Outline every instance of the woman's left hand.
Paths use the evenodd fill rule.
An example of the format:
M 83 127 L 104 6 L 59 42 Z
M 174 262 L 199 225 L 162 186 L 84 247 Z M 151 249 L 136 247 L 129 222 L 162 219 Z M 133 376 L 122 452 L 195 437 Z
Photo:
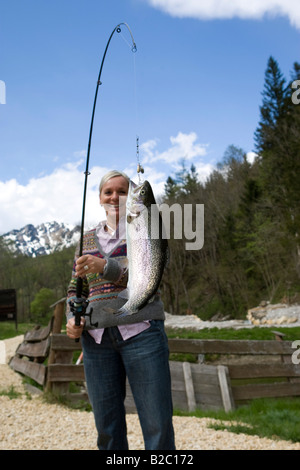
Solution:
M 97 273 L 103 273 L 104 268 L 106 263 L 106 260 L 92 255 L 83 255 L 77 259 L 76 266 L 76 275 L 80 277 L 84 277 L 86 274 Z

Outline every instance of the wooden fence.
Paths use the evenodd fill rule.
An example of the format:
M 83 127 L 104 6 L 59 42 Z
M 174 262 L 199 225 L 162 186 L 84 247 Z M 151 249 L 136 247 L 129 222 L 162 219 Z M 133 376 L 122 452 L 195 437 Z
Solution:
M 221 363 L 227 366 L 231 384 L 231 388 L 234 402 L 242 402 L 257 398 L 271 398 L 300 396 L 300 364 L 292 364 L 292 356 L 295 351 L 292 347 L 292 342 L 276 340 L 199 340 L 169 339 L 170 352 L 176 352 L 198 354 L 210 357 L 211 362 L 213 358 L 213 363 Z
M 57 333 L 61 333 L 64 311 L 65 299 L 61 299 L 50 307 L 54 307 L 54 314 L 47 327 L 42 328 L 38 326 L 24 335 L 24 339 L 17 349 L 14 357 L 11 359 L 9 364 L 12 369 L 32 379 L 40 385 L 44 386 L 46 382 L 47 370 L 47 366 L 44 362 L 53 360 L 53 353 L 50 349 L 51 341 L 51 335 Z
M 173 403 L 175 408 L 191 411 L 198 407 L 204 409 L 225 409 L 227 412 L 240 404 L 255 398 L 270 397 L 287 397 L 300 396 L 300 365 L 292 363 L 293 348 L 291 342 L 283 341 L 278 334 L 277 339 L 265 341 L 241 340 L 213 340 L 169 339 L 170 353 L 190 353 L 201 359 L 201 363 L 194 363 L 170 361 Z M 45 389 L 64 395 L 74 400 L 88 400 L 84 384 L 84 364 L 74 364 L 74 352 L 81 350 L 81 342 L 77 343 L 61 333 L 61 329 L 64 306 L 64 298 L 55 305 L 54 317 L 47 327 L 31 331 L 25 335 L 24 342 L 20 345 L 10 363 L 13 369 L 33 379 Z M 125 404 L 128 412 L 135 412 L 135 407 L 129 386 L 127 382 L 127 395 Z M 72 381 L 83 386 L 81 392 L 71 394 L 69 385 Z
M 46 328 L 37 328 L 28 332 L 24 336 L 24 340 L 18 347 L 15 355 L 10 362 L 10 367 L 16 371 L 26 376 L 31 378 L 40 385 L 44 385 L 46 378 L 47 367 L 44 363 L 45 359 L 48 357 L 50 349 L 50 334 L 52 330 L 54 318 L 53 317 Z
M 214 366 L 203 364 L 191 364 L 187 362 L 180 362 L 170 361 L 170 367 L 172 383 L 172 394 L 174 407 L 179 409 L 192 411 L 199 407 L 203 409 L 218 409 L 223 408 L 228 411 L 234 408 L 234 404 L 230 387 L 230 382 L 227 367 L 220 365 Z M 51 350 L 55 352 L 56 358 L 53 363 L 48 363 L 47 388 L 59 394 L 68 394 L 68 386 L 69 382 L 84 382 L 84 364 L 77 365 L 73 363 L 73 352 L 81 349 L 80 342 L 76 343 L 65 335 L 61 334 L 54 334 L 51 338 Z M 127 412 L 135 412 L 136 410 L 128 381 L 126 385 L 127 390 L 125 404 Z M 73 397 L 68 397 L 77 400 L 86 398 L 85 392 L 82 394 L 73 394 Z

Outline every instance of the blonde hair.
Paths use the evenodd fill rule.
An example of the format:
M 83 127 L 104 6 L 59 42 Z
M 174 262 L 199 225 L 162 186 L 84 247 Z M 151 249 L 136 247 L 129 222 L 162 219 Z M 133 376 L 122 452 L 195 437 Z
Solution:
M 123 172 L 115 170 L 110 170 L 112 171 L 107 172 L 102 178 L 100 182 L 99 189 L 99 193 L 100 195 L 104 184 L 112 178 L 114 177 L 121 176 L 125 178 L 127 181 L 129 186 L 130 180 L 130 178 Z

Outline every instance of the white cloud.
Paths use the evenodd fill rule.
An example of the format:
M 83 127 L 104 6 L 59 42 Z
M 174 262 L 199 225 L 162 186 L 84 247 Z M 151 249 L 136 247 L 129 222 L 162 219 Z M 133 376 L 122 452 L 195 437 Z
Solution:
M 235 17 L 243 19 L 260 19 L 267 15 L 272 17 L 279 16 L 286 16 L 292 25 L 300 29 L 300 5 L 299 0 L 208 0 L 145 0 L 151 5 L 173 16 L 182 18 L 186 17 L 204 20 L 217 19 L 230 19 Z
M 196 170 L 198 177 L 199 180 L 203 183 L 205 183 L 209 176 L 216 168 L 212 164 L 208 163 L 204 163 L 200 162 L 195 165 Z
M 258 156 L 255 152 L 248 152 L 246 155 L 246 157 L 247 161 L 251 164 L 253 164 L 255 160 Z
M 84 178 L 84 170 L 81 168 L 83 161 L 77 161 L 76 163 L 68 164 L 56 169 L 52 174 L 36 178 L 32 178 L 26 185 L 19 184 L 15 178 L 6 182 L 0 182 L 0 235 L 14 229 L 18 229 L 28 224 L 38 225 L 44 222 L 48 222 L 55 221 L 75 224 L 81 222 Z M 105 168 L 95 167 L 90 170 L 91 172 L 88 181 L 86 212 L 85 220 L 88 225 L 93 222 L 98 221 L 101 214 L 101 209 L 98 200 L 98 187 L 101 176 L 109 169 Z
M 42 223 L 54 221 L 80 225 L 82 214 L 83 192 L 85 176 L 84 177 L 85 163 L 83 159 L 74 163 L 70 163 L 56 169 L 51 174 L 33 178 L 26 185 L 22 185 L 15 179 L 0 183 L 0 235 L 15 229 L 19 229 L 28 224 L 38 225 Z M 85 229 L 92 227 L 105 217 L 104 212 L 99 203 L 99 184 L 102 177 L 110 168 L 95 166 L 90 169 L 87 184 L 86 206 L 85 215 Z M 161 194 L 164 188 L 165 174 L 147 165 L 145 169 L 145 175 L 150 182 L 156 195 Z M 135 165 L 124 170 L 135 182 L 139 182 Z
M 171 146 L 166 150 L 162 152 L 158 152 L 156 149 L 158 143 L 155 139 L 142 144 L 140 147 L 141 153 L 143 157 L 142 164 L 149 163 L 149 162 L 154 163 L 160 161 L 162 161 L 170 165 L 175 169 L 179 169 L 180 163 L 183 159 L 187 161 L 195 158 L 196 157 L 202 157 L 206 155 L 207 151 L 207 145 L 197 143 L 198 135 L 193 132 L 186 134 L 179 132 L 176 137 L 170 137 Z

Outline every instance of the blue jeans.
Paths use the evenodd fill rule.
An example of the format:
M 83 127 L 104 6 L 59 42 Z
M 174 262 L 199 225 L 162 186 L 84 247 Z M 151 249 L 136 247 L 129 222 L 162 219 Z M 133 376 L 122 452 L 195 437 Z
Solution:
M 124 341 L 121 336 L 117 327 L 106 328 L 103 335 L 101 344 L 97 344 L 87 331 L 83 332 L 82 340 L 85 374 L 89 398 L 93 409 L 98 436 L 97 444 L 100 450 L 128 450 L 125 406 L 124 408 L 126 375 L 130 384 L 138 413 L 146 450 L 175 450 L 174 433 L 172 422 L 173 410 L 172 406 L 171 385 L 168 344 L 163 321 L 159 320 L 152 320 L 149 328 L 135 336 Z

